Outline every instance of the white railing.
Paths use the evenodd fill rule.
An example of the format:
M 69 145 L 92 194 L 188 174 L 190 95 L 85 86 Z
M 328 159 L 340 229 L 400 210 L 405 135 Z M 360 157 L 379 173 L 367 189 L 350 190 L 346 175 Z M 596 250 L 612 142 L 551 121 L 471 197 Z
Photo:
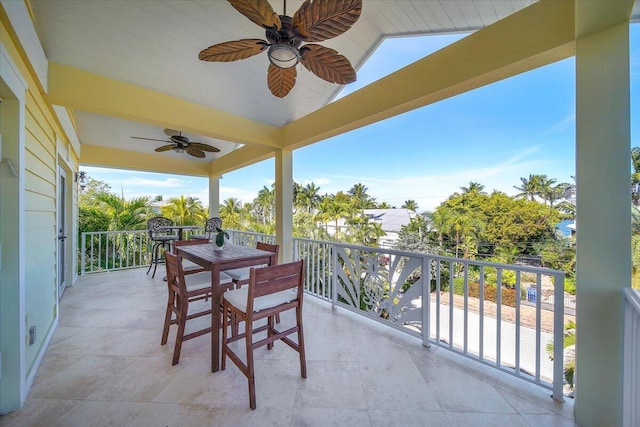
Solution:
M 552 294 L 563 300 L 564 272 L 541 268 L 491 263 L 426 254 L 295 238 L 293 259 L 305 259 L 305 290 L 309 294 L 422 339 L 424 346 L 438 345 L 552 390 L 554 399 L 563 401 L 563 345 L 554 346 L 552 361 L 545 348 L 549 342 L 563 343 L 564 309 L 562 304 L 552 306 L 540 298 L 527 302 L 528 291 L 541 297 L 543 288 L 553 288 Z M 149 252 L 146 230 L 122 232 L 81 233 L 81 272 L 93 272 L 142 266 L 148 264 Z M 232 243 L 254 246 L 259 241 L 274 243 L 276 237 L 258 233 L 228 230 Z M 428 294 L 429 304 L 423 303 Z
M 229 239 L 232 243 L 240 245 L 255 247 L 258 242 L 262 242 L 271 244 L 275 244 L 275 236 L 253 232 L 232 230 L 226 230 L 229 234 L 230 238 Z
M 624 290 L 625 305 L 624 314 L 624 345 L 623 368 L 623 426 L 628 427 L 640 425 L 640 342 L 640 292 L 634 289 L 628 288 Z
M 148 238 L 148 230 L 133 230 L 131 231 L 113 231 L 85 232 L 81 233 L 79 261 L 80 270 L 78 274 L 135 268 L 149 264 L 151 244 Z
M 524 306 L 527 288 L 535 289 L 537 295 L 542 295 L 543 284 L 553 287 L 554 295 L 563 295 L 564 272 L 516 265 L 506 265 L 417 253 L 294 238 L 294 259 L 306 259 L 306 288 L 307 292 L 394 328 L 421 338 L 425 346 L 436 345 L 447 348 L 500 370 L 535 383 L 552 390 L 554 399 L 563 401 L 563 349 L 561 345 L 554 346 L 552 361 L 546 351 L 547 344 L 552 341 L 563 343 L 564 309 L 562 305 L 555 306 L 551 312 L 544 310 L 553 320 L 543 325 L 543 304 L 541 298 L 537 298 L 534 307 Z M 430 304 L 424 304 L 424 295 L 429 295 Z

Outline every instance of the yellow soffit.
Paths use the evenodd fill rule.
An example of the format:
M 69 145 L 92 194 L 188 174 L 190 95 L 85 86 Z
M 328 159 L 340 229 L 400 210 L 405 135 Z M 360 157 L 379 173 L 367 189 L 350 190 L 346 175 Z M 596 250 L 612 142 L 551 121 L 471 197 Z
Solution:
M 186 157 L 180 158 L 173 156 L 160 153 L 147 153 L 128 151 L 100 146 L 83 144 L 81 152 L 80 163 L 86 165 L 143 171 L 161 173 L 192 176 L 209 177 L 210 162 L 190 160 Z
M 211 109 L 198 104 L 138 86 L 88 72 L 58 63 L 50 62 L 49 68 L 47 101 L 52 104 L 80 110 L 163 127 L 173 128 L 196 134 L 246 145 L 266 146 L 276 148 L 280 146 L 281 132 L 279 128 L 267 125 L 217 110 Z

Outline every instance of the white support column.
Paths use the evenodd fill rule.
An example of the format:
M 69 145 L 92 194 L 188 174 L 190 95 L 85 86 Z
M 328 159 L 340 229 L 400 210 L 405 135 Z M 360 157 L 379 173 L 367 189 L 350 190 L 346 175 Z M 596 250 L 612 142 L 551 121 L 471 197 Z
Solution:
M 623 305 L 622 288 L 630 286 L 631 265 L 630 192 L 630 139 L 629 34 L 628 23 L 624 23 L 576 39 L 576 150 L 577 202 L 577 357 L 575 413 L 577 424 L 584 426 L 621 426 L 623 325 Z
M 280 262 L 290 262 L 293 258 L 293 180 L 292 151 L 279 149 L 275 153 L 276 213 L 276 239 L 277 243 L 280 247 Z
M 209 217 L 214 217 L 219 216 L 220 194 L 220 179 L 222 179 L 222 176 L 216 175 L 209 175 Z

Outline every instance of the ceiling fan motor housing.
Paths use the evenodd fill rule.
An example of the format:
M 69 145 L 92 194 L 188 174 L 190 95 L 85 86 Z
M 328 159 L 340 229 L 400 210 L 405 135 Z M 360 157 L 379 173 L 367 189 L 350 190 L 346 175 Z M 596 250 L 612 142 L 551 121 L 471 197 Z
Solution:
M 281 24 L 281 28 L 279 31 L 274 28 L 266 29 L 266 37 L 270 44 L 287 44 L 293 47 L 298 48 L 302 42 L 301 37 L 293 31 L 292 24 L 292 18 L 285 15 L 280 15 Z
M 189 144 L 189 138 L 186 137 L 181 135 L 174 135 L 170 137 L 171 141 L 181 146 L 185 146 Z

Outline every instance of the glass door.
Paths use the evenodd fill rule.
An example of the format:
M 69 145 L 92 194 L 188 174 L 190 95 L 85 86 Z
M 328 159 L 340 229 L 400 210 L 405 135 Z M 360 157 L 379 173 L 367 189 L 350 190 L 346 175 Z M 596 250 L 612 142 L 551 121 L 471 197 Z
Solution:
M 66 210 L 67 188 L 67 178 L 66 171 L 61 167 L 59 167 L 58 198 L 57 216 L 58 232 L 58 298 L 60 299 L 66 287 L 67 279 L 67 258 L 66 254 L 67 230 L 67 214 Z

